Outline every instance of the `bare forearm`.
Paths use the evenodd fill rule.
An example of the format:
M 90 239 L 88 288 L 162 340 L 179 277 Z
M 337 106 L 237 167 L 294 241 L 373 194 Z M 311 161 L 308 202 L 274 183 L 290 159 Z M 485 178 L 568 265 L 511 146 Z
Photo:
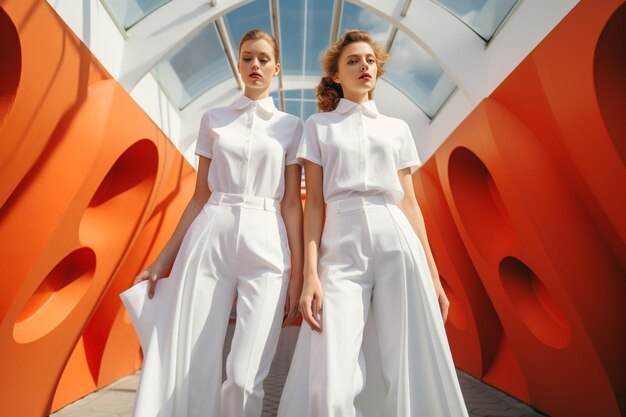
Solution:
M 197 216 L 206 202 L 196 198 L 192 198 L 185 209 L 174 232 L 162 250 L 155 262 L 165 267 L 169 267 L 176 256 L 179 250 L 185 235 L 191 224 Z
M 302 281 L 303 262 L 304 258 L 302 221 L 303 223 L 303 212 L 301 200 L 298 198 L 287 201 L 283 201 L 282 210 L 282 215 L 286 228 L 289 248 L 291 253 L 292 271 L 291 280 Z
M 316 271 L 317 273 L 318 250 L 320 242 L 324 211 L 323 205 L 311 202 L 306 204 L 305 209 L 304 232 L 304 240 L 305 244 L 304 253 L 305 257 L 304 262 L 304 268 L 305 272 L 314 272 L 314 274 L 305 274 L 305 276 L 317 276 Z

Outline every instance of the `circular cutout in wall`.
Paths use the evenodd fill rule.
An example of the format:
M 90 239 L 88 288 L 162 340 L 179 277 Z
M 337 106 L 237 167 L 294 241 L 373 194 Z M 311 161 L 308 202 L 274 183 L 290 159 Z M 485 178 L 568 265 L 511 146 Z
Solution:
M 570 329 L 566 319 L 553 296 L 533 271 L 526 265 L 515 257 L 507 256 L 500 262 L 499 269 L 501 279 L 508 296 L 515 308 L 518 316 L 534 336 L 547 346 L 555 348 L 565 348 L 569 343 L 571 338 Z
M 20 41 L 18 33 L 11 19 L 1 7 L 0 10 L 0 127 L 8 114 L 14 102 L 21 75 L 21 66 L 22 62 Z
M 504 248 L 510 248 L 515 242 L 515 238 L 508 213 L 505 207 L 500 193 L 489 170 L 476 154 L 464 147 L 458 147 L 450 154 L 448 170 L 451 191 L 458 211 L 464 226 L 478 250 L 484 255 L 495 255 Z
M 448 319 L 451 325 L 458 330 L 463 331 L 467 329 L 467 320 L 466 315 L 456 294 L 454 290 L 450 287 L 445 279 L 441 276 L 439 277 L 446 295 L 450 303 L 450 306 L 448 314 Z
M 612 142 L 622 163 L 626 166 L 626 123 L 624 123 L 624 114 L 626 114 L 626 80 L 624 76 L 626 72 L 626 22 L 626 4 L 622 4 L 611 16 L 599 37 L 594 56 L 594 81 L 598 103 L 603 119 Z
M 91 200 L 82 218 L 79 231 L 79 235 L 82 243 L 94 247 L 98 246 L 104 242 L 115 242 L 119 246 L 131 236 L 145 208 L 155 182 L 158 166 L 158 152 L 154 143 L 146 138 L 135 143 L 124 152 L 115 162 L 103 179 Z
M 84 247 L 70 253 L 51 270 L 35 291 L 20 313 L 14 326 L 13 335 L 15 340 L 19 343 L 28 343 L 43 337 L 63 322 L 82 298 L 88 289 L 94 274 L 96 259 L 94 251 Z

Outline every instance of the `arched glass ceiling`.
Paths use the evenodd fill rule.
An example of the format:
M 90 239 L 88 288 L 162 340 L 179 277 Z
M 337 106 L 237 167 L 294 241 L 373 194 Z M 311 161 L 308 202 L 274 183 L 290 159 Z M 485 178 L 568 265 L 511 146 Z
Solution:
M 409 97 L 431 118 L 436 114 L 457 86 L 444 72 L 438 64 L 417 44 L 399 31 L 390 49 L 390 59 L 385 68 L 386 72 L 382 77 Z
M 484 40 L 489 41 L 495 32 L 518 1 L 514 0 L 431 0 L 444 8 L 454 15 L 468 26 Z
M 145 17 L 160 7 L 171 1 L 172 0 L 105 0 L 104 2 L 106 3 L 115 16 L 117 21 L 124 29 L 128 29 Z
M 272 33 L 279 31 L 280 37 L 282 72 L 280 82 L 281 89 L 276 95 L 279 107 L 303 117 L 315 109 L 311 90 L 301 90 L 302 86 L 291 86 L 282 82 L 283 77 L 295 80 L 321 76 L 319 56 L 336 32 L 340 34 L 349 29 L 366 29 L 390 50 L 391 58 L 387 65 L 383 79 L 406 95 L 430 118 L 434 117 L 455 89 L 455 85 L 431 55 L 413 40 L 378 16 L 352 3 L 342 0 L 254 0 L 209 23 L 194 36 L 166 55 L 151 71 L 174 105 L 181 110 L 208 90 L 233 76 L 239 38 L 249 29 L 257 27 Z M 489 40 L 514 6 L 517 0 L 431 0 L 458 18 L 484 40 Z M 167 0 L 101 0 L 106 3 L 120 26 L 127 28 L 168 2 Z M 277 9 L 273 14 L 272 7 Z
M 239 42 L 244 33 L 253 28 L 261 29 L 269 33 L 273 33 L 271 24 L 270 9 L 267 1 L 254 1 L 232 11 L 225 16 L 225 20 L 227 25 L 230 41 L 233 46 L 235 54 L 238 54 L 238 48 Z
M 167 56 L 154 67 L 153 74 L 170 100 L 177 108 L 181 109 L 212 87 L 233 76 L 232 71 L 227 59 L 215 24 L 211 23 L 190 40 Z
M 319 62 L 319 55 L 329 44 L 334 0 L 290 0 L 279 2 L 280 29 L 281 33 L 282 69 L 284 75 L 318 76 L 321 74 Z
M 368 31 L 376 41 L 380 42 L 383 46 L 387 43 L 391 29 L 391 25 L 378 16 L 363 9 L 362 8 L 351 3 L 344 3 L 341 17 L 340 34 L 346 32 L 347 30 L 358 29 Z

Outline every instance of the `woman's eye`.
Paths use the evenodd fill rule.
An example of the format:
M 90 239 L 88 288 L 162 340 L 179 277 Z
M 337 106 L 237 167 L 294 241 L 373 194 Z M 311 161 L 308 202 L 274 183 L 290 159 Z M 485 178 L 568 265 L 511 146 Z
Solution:
M 251 61 L 251 58 L 247 57 L 243 57 L 245 58 L 242 58 L 244 62 L 248 62 Z
M 373 59 L 369 59 L 366 61 L 370 64 L 372 64 L 376 61 Z
M 354 64 L 358 61 L 354 60 L 349 60 L 348 63 L 350 65 Z
M 265 63 L 269 62 L 269 59 L 261 59 L 260 61 L 263 63 Z

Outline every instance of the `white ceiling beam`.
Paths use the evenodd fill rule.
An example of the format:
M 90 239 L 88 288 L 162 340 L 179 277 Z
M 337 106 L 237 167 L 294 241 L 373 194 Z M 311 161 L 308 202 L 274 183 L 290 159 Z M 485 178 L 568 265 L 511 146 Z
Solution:
M 269 2 L 271 23 L 274 36 L 277 41 L 282 55 L 282 38 L 280 20 L 279 8 L 278 4 L 278 0 L 268 0 Z M 285 107 L 284 95 L 283 88 L 283 72 L 279 70 L 278 79 L 278 93 L 279 103 L 280 109 L 284 111 Z
M 243 83 L 240 76 L 238 69 L 238 58 L 235 54 L 224 20 L 221 16 L 215 21 L 219 36 L 224 48 L 226 55 L 228 61 L 234 78 L 237 83 L 240 90 L 243 90 Z
M 333 44 L 339 37 L 339 33 L 344 0 L 335 0 L 333 9 L 332 18 L 330 38 L 329 44 Z
M 208 2 L 204 0 L 175 0 L 161 7 L 143 19 L 127 31 L 128 38 L 125 44 L 120 74 L 117 77 L 120 83 L 130 92 L 139 80 L 169 53 L 195 35 L 216 18 L 252 0 L 221 0 L 217 2 Z

